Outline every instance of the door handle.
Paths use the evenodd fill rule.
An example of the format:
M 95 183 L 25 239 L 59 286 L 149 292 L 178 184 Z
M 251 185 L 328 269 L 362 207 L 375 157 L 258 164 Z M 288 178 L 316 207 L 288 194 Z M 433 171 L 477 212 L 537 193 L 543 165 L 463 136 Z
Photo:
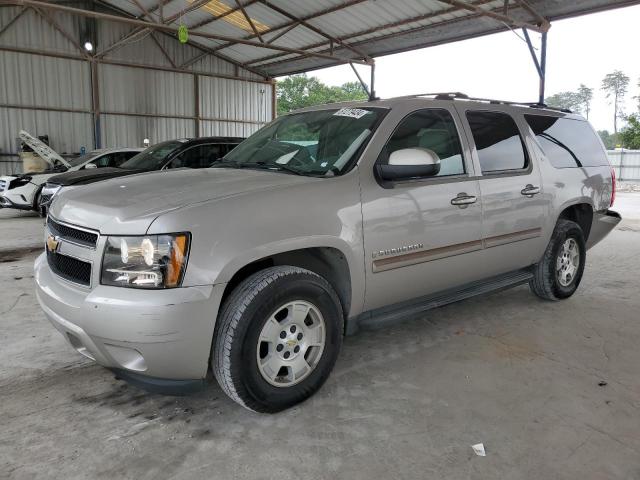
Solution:
M 532 185 L 533 184 L 527 184 L 524 189 L 521 190 L 521 194 L 525 196 L 531 197 L 536 194 L 540 193 L 540 188 Z
M 450 204 L 464 208 L 469 205 L 474 203 L 477 201 L 477 197 L 472 195 L 468 195 L 463 192 L 458 194 L 458 196 L 450 200 Z

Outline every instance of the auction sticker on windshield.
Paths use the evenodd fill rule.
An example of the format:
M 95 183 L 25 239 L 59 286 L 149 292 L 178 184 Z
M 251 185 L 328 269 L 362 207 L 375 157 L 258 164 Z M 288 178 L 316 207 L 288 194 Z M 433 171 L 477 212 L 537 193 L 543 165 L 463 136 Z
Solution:
M 359 119 L 365 115 L 371 113 L 370 111 L 361 109 L 353 108 L 343 108 L 334 113 L 334 116 L 341 116 L 354 118 Z

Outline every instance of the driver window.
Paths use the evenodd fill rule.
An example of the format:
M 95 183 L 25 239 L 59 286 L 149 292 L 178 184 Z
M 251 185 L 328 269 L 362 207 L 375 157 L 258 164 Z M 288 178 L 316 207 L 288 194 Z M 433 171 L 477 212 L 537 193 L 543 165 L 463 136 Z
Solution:
M 99 168 L 106 167 L 110 166 L 110 162 L 112 157 L 112 155 L 107 154 L 109 155 L 104 155 L 90 162 L 91 163 L 95 165 Z
M 440 160 L 440 169 L 437 177 L 465 174 L 465 169 L 460 141 L 455 123 L 449 111 L 442 109 L 426 109 L 412 113 L 401 122 L 384 148 L 379 161 L 386 164 L 390 154 L 395 151 L 410 148 L 422 148 L 431 150 L 437 154 Z

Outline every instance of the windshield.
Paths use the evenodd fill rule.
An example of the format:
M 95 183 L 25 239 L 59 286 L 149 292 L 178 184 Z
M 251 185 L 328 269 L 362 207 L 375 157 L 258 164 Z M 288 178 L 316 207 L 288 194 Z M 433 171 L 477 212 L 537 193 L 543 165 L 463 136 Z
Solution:
M 279 118 L 254 134 L 225 156 L 223 161 L 213 166 L 224 168 L 258 168 L 312 176 L 328 176 L 339 175 L 347 171 L 356 153 L 368 140 L 382 115 L 382 110 L 370 108 L 334 108 L 286 115 Z
M 67 162 L 72 166 L 70 167 L 75 167 L 83 164 L 90 160 L 94 157 L 101 153 L 101 151 L 90 151 L 84 155 L 71 159 L 67 159 Z
M 167 157 L 184 143 L 184 140 L 174 140 L 156 144 L 146 149 L 125 162 L 119 167 L 124 169 L 141 170 L 158 170 L 166 163 Z

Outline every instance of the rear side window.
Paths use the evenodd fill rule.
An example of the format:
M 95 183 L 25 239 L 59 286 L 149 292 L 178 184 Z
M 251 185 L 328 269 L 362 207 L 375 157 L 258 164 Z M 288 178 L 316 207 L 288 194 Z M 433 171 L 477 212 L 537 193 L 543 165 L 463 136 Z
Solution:
M 456 126 L 450 113 L 443 109 L 426 109 L 412 113 L 401 122 L 389 140 L 382 153 L 381 163 L 387 163 L 390 154 L 395 151 L 410 148 L 422 148 L 431 150 L 437 154 L 440 160 L 440 169 L 437 177 L 465 174 L 461 145 Z
M 552 165 L 557 168 L 604 166 L 608 165 L 608 160 L 595 133 L 588 123 L 584 121 L 549 116 L 535 115 L 525 115 L 525 119 L 531 128 L 544 152 Z
M 500 112 L 474 111 L 467 111 L 466 115 L 472 132 L 481 167 L 483 173 L 498 172 L 509 170 L 520 170 L 527 167 L 527 158 L 522 141 L 516 123 L 510 115 Z

